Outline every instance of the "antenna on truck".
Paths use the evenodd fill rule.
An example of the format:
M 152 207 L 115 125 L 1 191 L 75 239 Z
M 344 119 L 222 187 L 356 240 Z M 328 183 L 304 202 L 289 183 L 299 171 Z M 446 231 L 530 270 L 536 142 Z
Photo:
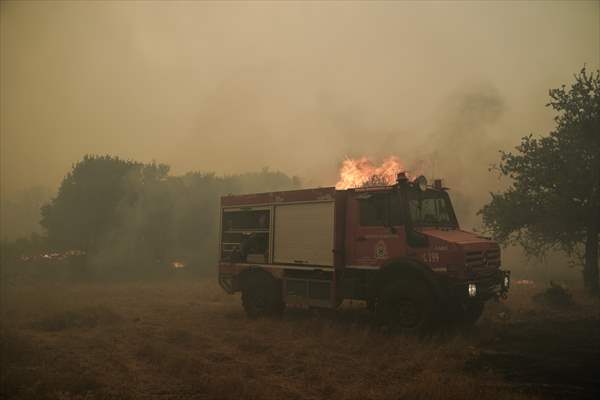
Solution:
M 407 182 L 408 180 L 406 173 L 407 172 L 401 172 L 397 174 L 397 183 L 399 184 Z

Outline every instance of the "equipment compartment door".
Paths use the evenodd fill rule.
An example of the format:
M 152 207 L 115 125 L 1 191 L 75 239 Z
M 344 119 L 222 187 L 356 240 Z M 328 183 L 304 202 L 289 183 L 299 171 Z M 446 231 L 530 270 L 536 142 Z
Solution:
M 274 229 L 274 263 L 288 264 L 334 266 L 334 202 L 319 202 L 317 203 L 306 203 L 275 206 Z

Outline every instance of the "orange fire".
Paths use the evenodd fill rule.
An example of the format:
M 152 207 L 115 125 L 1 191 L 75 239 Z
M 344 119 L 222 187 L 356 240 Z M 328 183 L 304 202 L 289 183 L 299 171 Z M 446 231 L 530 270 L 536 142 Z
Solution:
M 407 171 L 398 157 L 392 156 L 385 158 L 380 166 L 375 165 L 369 158 L 363 157 L 356 159 L 346 158 L 342 163 L 340 170 L 340 178 L 336 185 L 336 189 L 344 189 L 368 186 L 376 186 L 393 185 L 396 181 L 398 173 Z

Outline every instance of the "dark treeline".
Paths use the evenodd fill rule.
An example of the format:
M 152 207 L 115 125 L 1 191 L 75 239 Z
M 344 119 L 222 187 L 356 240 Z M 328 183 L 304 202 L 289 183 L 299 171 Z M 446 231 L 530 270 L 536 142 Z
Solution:
M 102 279 L 157 276 L 172 271 L 174 263 L 186 266 L 182 270 L 201 273 L 211 273 L 214 269 L 217 253 L 218 205 L 222 195 L 249 192 L 284 190 L 301 187 L 299 179 L 264 167 L 263 171 L 218 177 L 213 173 L 191 172 L 181 176 L 169 176 L 169 165 L 153 163 L 146 164 L 110 156 L 88 155 L 75 164 L 63 180 L 55 197 L 41 208 L 41 223 L 44 233 L 2 243 L 2 266 L 5 273 Z

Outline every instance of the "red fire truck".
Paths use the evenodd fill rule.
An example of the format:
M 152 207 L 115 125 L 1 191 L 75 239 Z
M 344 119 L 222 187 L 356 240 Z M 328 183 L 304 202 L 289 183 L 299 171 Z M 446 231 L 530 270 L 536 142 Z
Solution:
M 485 302 L 494 298 L 505 297 L 510 283 L 510 272 L 501 270 L 500 248 L 497 243 L 487 238 L 460 229 L 448 193 L 439 179 L 430 187 L 423 176 L 411 181 L 403 174 L 399 174 L 396 185 L 339 190 L 332 187 L 241 195 L 222 196 L 219 241 L 219 284 L 228 293 L 242 292 L 243 307 L 250 317 L 280 314 L 286 306 L 337 308 L 344 299 L 363 300 L 383 323 L 406 330 L 421 331 L 444 319 L 473 324 L 481 315 Z

